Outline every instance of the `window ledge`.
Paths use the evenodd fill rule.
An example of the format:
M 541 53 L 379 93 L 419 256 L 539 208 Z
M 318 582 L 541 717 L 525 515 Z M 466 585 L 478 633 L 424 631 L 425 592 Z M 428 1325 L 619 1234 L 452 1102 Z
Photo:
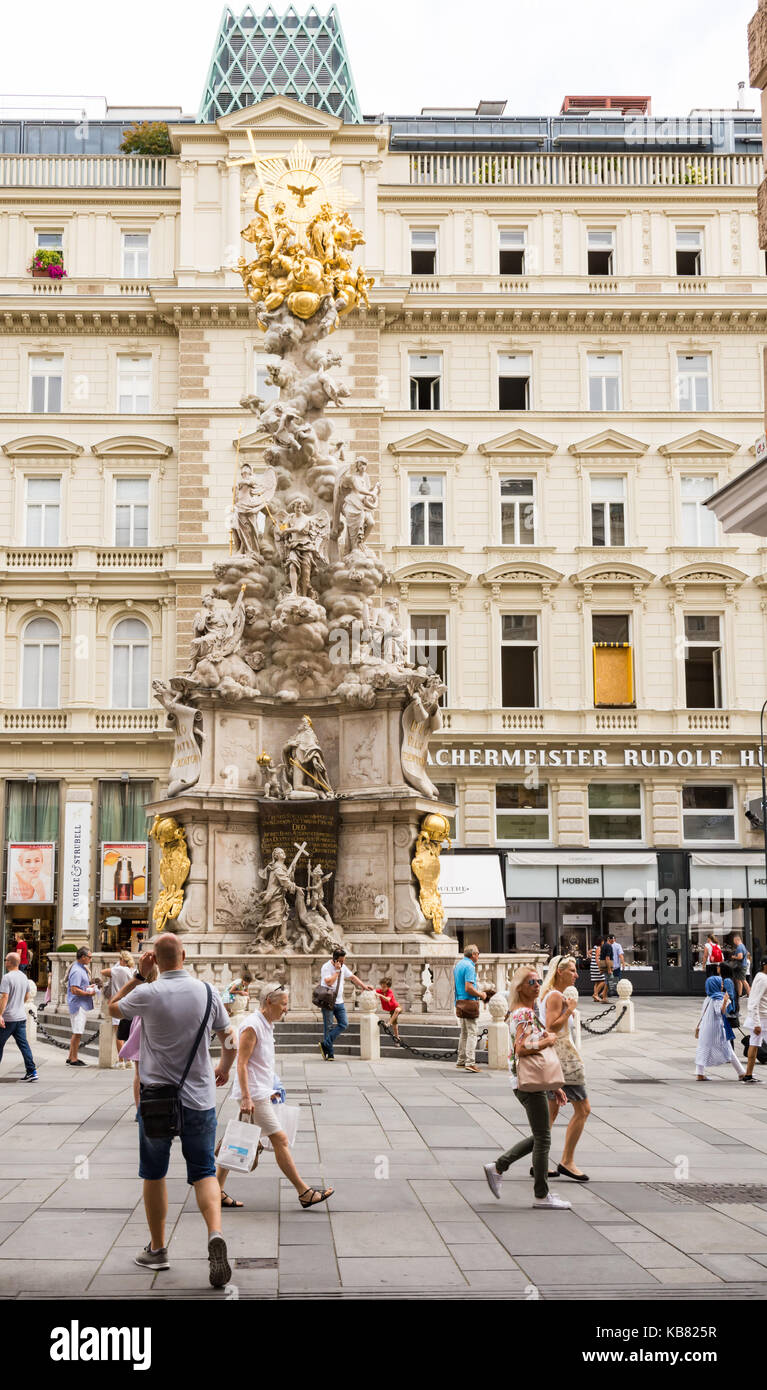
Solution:
M 592 554 L 596 557 L 605 556 L 612 558 L 622 558 L 628 561 L 632 555 L 646 553 L 649 547 L 645 546 L 632 544 L 627 546 L 605 546 L 583 545 L 574 547 L 575 553 L 584 554 Z

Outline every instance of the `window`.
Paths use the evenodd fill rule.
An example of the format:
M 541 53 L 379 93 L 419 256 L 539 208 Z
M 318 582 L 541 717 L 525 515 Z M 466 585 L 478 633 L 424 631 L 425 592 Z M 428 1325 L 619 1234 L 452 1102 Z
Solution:
M 22 644 L 22 704 L 26 709 L 43 708 L 57 708 L 59 704 L 59 679 L 60 635 L 58 627 L 51 619 L 41 617 L 33 619 L 25 627 Z
M 712 546 L 716 544 L 717 536 L 716 516 L 704 505 L 706 499 L 715 491 L 716 481 L 713 477 L 699 476 L 682 476 L 680 481 L 682 506 L 682 538 L 684 544 L 695 546 Z
M 713 615 L 685 615 L 685 684 L 687 708 L 722 708 L 720 618 Z
M 711 786 L 691 785 L 682 788 L 683 839 L 687 840 L 704 841 L 734 841 L 736 837 L 734 795 L 732 786 Z
M 590 481 L 591 499 L 591 542 L 593 546 L 622 546 L 626 545 L 625 478 L 618 476 L 592 476 Z
M 433 354 L 409 354 L 410 406 L 411 410 L 439 410 L 441 405 L 442 353 Z
M 38 546 L 57 546 L 60 542 L 60 491 L 61 483 L 59 478 L 27 478 L 26 483 L 26 510 L 25 541 L 27 545 Z
M 631 644 L 629 615 L 615 614 L 592 614 L 594 703 L 596 707 L 632 706 L 634 702 L 633 683 L 633 653 Z
M 62 408 L 63 372 L 64 360 L 63 355 L 30 355 L 30 409 L 32 413 L 60 413 Z
M 506 707 L 535 707 L 539 706 L 538 681 L 538 620 L 536 615 L 505 614 L 501 620 L 501 649 L 502 705 Z
M 455 783 L 435 783 L 438 794 L 439 801 L 453 808 L 447 817 L 449 824 L 449 837 L 454 845 L 458 838 L 458 805 L 457 788 Z
M 444 505 L 445 483 L 444 477 L 437 475 L 411 475 L 409 481 L 410 545 L 444 545 Z
M 530 354 L 510 354 L 500 353 L 498 360 L 499 384 L 499 410 L 529 410 L 531 401 L 531 383 L 532 359 Z
M 525 273 L 526 239 L 526 232 L 522 229 L 501 229 L 499 236 L 499 274 L 504 275 L 521 275 Z
M 636 841 L 642 839 L 641 791 L 640 784 L 590 783 L 588 790 L 589 837 L 593 841 Z
M 677 403 L 680 411 L 707 411 L 711 409 L 710 370 L 711 360 L 709 354 L 677 354 Z
M 615 233 L 613 229 L 603 230 L 589 229 L 587 233 L 587 274 L 592 275 L 614 275 L 614 261 Z
M 36 250 L 58 250 L 63 251 L 63 231 L 38 231 L 36 233 Z
M 619 354 L 608 354 L 588 353 L 587 358 L 587 368 L 589 409 L 593 411 L 616 411 L 621 409 L 620 386 L 620 371 L 621 363 Z
M 278 399 L 280 394 L 280 388 L 269 378 L 268 367 L 279 365 L 280 359 L 275 355 L 268 355 L 258 352 L 254 352 L 254 393 L 266 402 Z
M 118 409 L 120 413 L 148 413 L 150 409 L 152 364 L 149 356 L 134 357 L 120 356 L 118 360 Z
M 146 624 L 138 619 L 131 618 L 122 620 L 115 625 L 112 637 L 112 707 L 120 709 L 137 708 L 147 708 L 149 703 L 149 678 L 150 636 Z
M 39 780 L 32 781 L 10 780 L 6 782 L 6 841 L 17 842 L 31 841 L 44 842 L 57 841 L 59 832 L 59 782 Z
M 147 277 L 149 273 L 149 233 L 124 233 L 122 237 L 122 274 L 127 278 Z
M 429 666 L 436 671 L 443 683 L 447 686 L 447 616 L 438 614 L 410 614 L 410 662 L 416 666 Z M 441 698 L 440 703 L 444 706 L 446 702 L 446 692 Z
M 684 230 L 677 228 L 676 233 L 676 275 L 681 276 L 698 276 L 702 274 L 702 262 L 703 234 L 701 230 Z
M 127 781 L 105 780 L 99 782 L 99 808 L 98 812 L 99 842 L 127 842 L 144 840 L 147 836 L 147 804 L 153 800 L 153 785 L 151 781 L 131 780 Z
M 141 547 L 149 545 L 148 529 L 149 515 L 149 478 L 144 478 L 115 479 L 115 546 Z
M 505 545 L 531 545 L 535 543 L 536 521 L 534 483 L 533 479 L 512 478 L 500 480 L 501 512 L 501 543 Z
M 436 274 L 437 248 L 437 234 L 436 229 L 411 229 L 411 274 L 416 275 L 432 275 Z
M 549 789 L 546 783 L 530 788 L 523 783 L 497 783 L 496 788 L 496 839 L 503 841 L 531 841 L 546 842 L 550 840 Z

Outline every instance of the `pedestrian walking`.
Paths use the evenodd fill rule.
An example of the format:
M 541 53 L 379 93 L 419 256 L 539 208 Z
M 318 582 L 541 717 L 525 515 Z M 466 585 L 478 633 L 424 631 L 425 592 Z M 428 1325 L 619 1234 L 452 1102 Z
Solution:
M 730 1063 L 740 1079 L 745 1076 L 745 1069 L 735 1053 L 732 1044 L 728 1039 L 724 1016 L 731 1003 L 719 975 L 711 975 L 705 982 L 706 997 L 703 1003 L 701 1014 L 695 1033 L 698 1044 L 696 1052 L 696 1080 L 707 1082 L 706 1067 Z
M 603 938 L 599 937 L 589 951 L 590 967 L 590 978 L 592 986 L 592 994 L 593 1002 L 604 1002 L 607 998 L 607 978 L 602 953 L 605 942 Z
M 144 1202 L 151 1242 L 134 1259 L 139 1266 L 157 1271 L 170 1268 L 165 1230 L 168 1205 L 166 1181 L 173 1137 L 179 1134 L 189 1185 L 194 1187 L 197 1204 L 207 1228 L 210 1285 L 222 1288 L 232 1276 L 221 1226 L 221 1195 L 214 1155 L 216 1127 L 215 1088 L 227 1080 L 233 1057 L 228 1017 L 218 993 L 183 969 L 185 954 L 179 937 L 166 931 L 141 955 L 136 973 L 108 1005 L 112 1018 L 141 1018 L 139 1137 L 139 1175 L 143 1180 Z M 214 1073 L 209 1048 L 212 1029 L 222 1045 L 222 1061 Z M 146 982 L 152 966 L 156 964 L 160 975 L 155 983 Z
M 476 1063 L 476 1050 L 478 1041 L 480 1002 L 486 999 L 486 993 L 479 988 L 477 973 L 477 964 L 479 957 L 479 948 L 472 943 L 464 949 L 463 957 L 454 966 L 454 986 L 455 1010 L 460 1022 L 460 1032 L 456 1067 L 475 1073 L 480 1070 Z
M 574 1162 L 575 1149 L 591 1110 L 585 1083 L 585 1071 L 582 1058 L 570 1036 L 570 1021 L 577 1007 L 578 1000 L 565 1000 L 564 989 L 575 985 L 577 977 L 577 961 L 571 956 L 555 956 L 551 962 L 539 993 L 539 1013 L 547 1031 L 556 1034 L 555 1050 L 562 1070 L 564 1084 L 561 1089 L 574 1110 L 565 1134 L 562 1158 L 557 1167 L 557 1174 L 580 1182 L 588 1182 L 588 1177 Z M 552 1127 L 562 1107 L 553 1094 L 549 1093 L 550 1122 Z
M 386 1016 L 386 1023 L 390 1027 L 395 1038 L 399 1039 L 398 1020 L 402 1013 L 402 1009 L 392 991 L 392 979 L 388 977 L 383 977 L 375 991 L 381 1000 L 381 1004 Z
M 532 1136 L 517 1143 L 491 1163 L 484 1165 L 486 1180 L 495 1197 L 500 1198 L 502 1176 L 515 1161 L 533 1152 L 534 1209 L 570 1209 L 572 1204 L 550 1192 L 548 1186 L 548 1166 L 551 1132 L 547 1092 L 552 1090 L 559 1105 L 565 1103 L 562 1072 L 555 1052 L 556 1034 L 547 1030 L 538 1018 L 535 1009 L 541 982 L 534 967 L 521 966 L 514 975 L 510 995 L 510 1029 L 512 1040 L 511 1082 L 516 1098 L 525 1110 Z
M 343 1000 L 344 983 L 347 978 L 362 991 L 372 990 L 374 986 L 363 983 L 345 964 L 346 951 L 339 947 L 333 951 L 331 959 L 324 963 L 321 969 L 319 986 L 315 991 L 315 999 L 321 1008 L 323 1016 L 323 1037 L 319 1043 L 319 1049 L 325 1061 L 334 1061 L 334 1044 L 339 1035 L 348 1028 L 348 1019 Z
M 135 971 L 135 961 L 129 951 L 124 950 L 119 953 L 118 962 L 113 966 L 105 966 L 101 972 L 103 996 L 106 1001 L 115 996 L 129 980 Z M 131 1022 L 126 1019 L 113 1019 L 114 1039 L 118 1046 L 127 1041 L 130 1032 Z M 127 1066 L 129 1062 L 120 1060 L 118 1049 L 118 1058 L 115 1064 Z
M 611 934 L 608 938 L 608 944 L 611 950 L 613 963 L 612 980 L 616 986 L 615 992 L 617 993 L 617 983 L 621 979 L 625 964 L 624 953 L 622 945 L 617 941 L 615 935 Z
M 708 933 L 704 947 L 703 964 L 708 976 L 712 973 L 711 967 L 715 967 L 722 963 L 724 958 L 722 950 L 713 932 Z
M 17 952 L 9 952 L 5 959 L 5 972 L 0 981 L 0 1061 L 8 1039 L 12 1036 L 21 1053 L 25 1068 L 24 1080 L 30 1082 L 38 1080 L 38 1074 L 26 1033 L 26 1001 L 31 997 L 28 978 L 21 970 L 19 956 Z
M 123 1065 L 129 1066 L 133 1063 L 133 1092 L 135 1108 L 135 1121 L 139 1120 L 140 1088 L 140 1074 L 139 1067 L 141 1032 L 141 1018 L 137 1015 L 129 1023 L 128 1037 L 119 1050 L 118 1056 Z M 146 983 L 152 983 L 159 977 L 156 963 L 145 975 Z M 120 1019 L 121 1024 L 129 1021 Z
M 749 1034 L 749 1046 L 747 1055 L 746 1074 L 743 1081 L 755 1083 L 756 1079 L 753 1075 L 758 1050 L 765 1041 L 765 1031 L 767 1027 L 767 956 L 761 960 L 759 971 L 754 978 L 749 995 L 745 1023 L 746 1030 Z
M 333 1193 L 333 1188 L 315 1189 L 306 1184 L 298 1172 L 287 1135 L 281 1127 L 280 1114 L 272 1102 L 280 1098 L 280 1089 L 276 1088 L 274 1024 L 286 1017 L 289 1003 L 288 990 L 282 985 L 273 983 L 262 986 L 259 1008 L 244 1017 L 239 1025 L 236 1058 L 236 1072 L 231 1098 L 237 1103 L 239 1115 L 252 1116 L 262 1135 L 270 1139 L 278 1167 L 295 1188 L 300 1206 L 307 1209 L 325 1202 Z M 221 1193 L 221 1204 L 224 1209 L 238 1209 L 244 1205 L 225 1193 L 224 1187 L 229 1170 L 221 1166 L 216 1170 Z M 224 1076 L 231 1067 L 234 1052 L 230 1050 L 222 1068 Z
M 78 1057 L 80 1042 L 84 1032 L 88 1015 L 93 1009 L 97 987 L 92 983 L 89 970 L 92 954 L 90 948 L 84 946 L 77 949 L 75 962 L 71 966 L 66 978 L 67 988 L 67 1004 L 70 1017 L 71 1035 L 67 1065 L 82 1067 L 88 1065 Z
M 30 961 L 28 946 L 25 936 L 19 932 L 14 950 L 19 956 L 19 969 L 28 976 Z

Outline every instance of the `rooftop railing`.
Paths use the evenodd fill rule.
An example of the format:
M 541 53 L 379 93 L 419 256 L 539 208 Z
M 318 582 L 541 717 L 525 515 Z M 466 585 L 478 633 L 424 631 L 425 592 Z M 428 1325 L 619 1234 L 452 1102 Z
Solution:
M 732 186 L 758 186 L 762 176 L 762 161 L 759 155 L 688 155 L 633 153 L 600 154 L 490 153 L 412 153 L 410 157 L 410 184 L 427 185 L 614 187 L 641 186 Z
M 177 162 L 165 158 L 135 155 L 92 156 L 40 155 L 0 155 L 0 187 L 96 188 L 162 188 L 177 183 Z

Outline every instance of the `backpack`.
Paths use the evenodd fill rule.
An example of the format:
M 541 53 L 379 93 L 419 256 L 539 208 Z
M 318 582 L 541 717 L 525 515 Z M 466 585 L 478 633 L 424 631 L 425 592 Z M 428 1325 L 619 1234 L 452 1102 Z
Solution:
M 710 963 L 718 964 L 723 962 L 723 954 L 721 948 L 717 942 L 712 945 L 710 956 Z

